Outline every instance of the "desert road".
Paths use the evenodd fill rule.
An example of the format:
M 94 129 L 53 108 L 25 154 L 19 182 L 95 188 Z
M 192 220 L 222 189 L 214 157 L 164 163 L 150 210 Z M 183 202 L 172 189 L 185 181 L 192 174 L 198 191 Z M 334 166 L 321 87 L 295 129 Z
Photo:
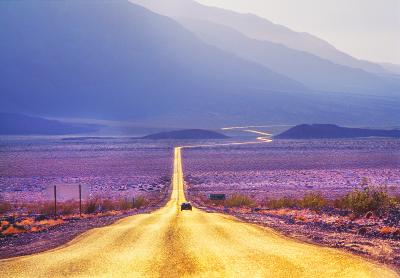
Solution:
M 145 214 L 128 217 L 119 221 L 111 226 L 90 230 L 62 247 L 38 254 L 10 259 L 0 261 L 0 277 L 210 277 L 373 277 L 398 277 L 396 273 L 388 268 L 365 260 L 359 257 L 341 251 L 300 242 L 280 235 L 269 229 L 245 223 L 226 215 L 205 212 L 195 208 L 191 211 L 180 211 L 179 206 L 185 199 L 181 152 L 185 148 L 177 147 L 174 151 L 174 166 L 171 198 L 166 206 L 150 214 Z

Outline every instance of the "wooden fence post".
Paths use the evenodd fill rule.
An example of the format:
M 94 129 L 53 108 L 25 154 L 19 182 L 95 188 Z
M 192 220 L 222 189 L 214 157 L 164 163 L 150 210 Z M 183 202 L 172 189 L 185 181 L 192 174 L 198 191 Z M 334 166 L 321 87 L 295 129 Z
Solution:
M 57 188 L 55 184 L 54 186 L 54 214 L 56 217 L 57 213 Z
M 82 197 L 81 184 L 79 184 L 79 209 L 80 217 L 82 217 Z

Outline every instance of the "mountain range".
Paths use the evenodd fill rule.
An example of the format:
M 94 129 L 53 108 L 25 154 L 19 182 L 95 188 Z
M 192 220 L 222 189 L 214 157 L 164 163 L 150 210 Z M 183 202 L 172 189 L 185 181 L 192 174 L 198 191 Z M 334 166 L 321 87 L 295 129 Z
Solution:
M 252 35 L 231 26 L 202 18 L 181 18 L 167 17 L 126 0 L 100 0 L 96 1 L 64 0 L 57 1 L 37 0 L 0 1 L 0 111 L 42 116 L 124 120 L 131 120 L 143 123 L 172 124 L 176 126 L 211 127 L 235 124 L 294 123 L 315 121 L 334 122 L 346 124 L 397 124 L 400 110 L 397 77 L 389 74 L 379 65 L 359 61 L 359 68 L 353 68 L 321 58 L 321 54 L 303 51 Z M 241 15 L 241 22 L 260 22 L 260 37 L 267 21 L 248 15 Z M 181 3 L 193 3 L 188 0 Z
M 338 64 L 361 69 L 375 73 L 387 73 L 383 66 L 366 61 L 357 59 L 337 49 L 332 45 L 325 41 L 317 37 L 305 32 L 296 32 L 282 25 L 275 24 L 268 20 L 252 14 L 243 14 L 220 8 L 207 6 L 201 4 L 193 0 L 129 0 L 132 2 L 148 8 L 153 11 L 176 19 L 183 18 L 205 21 L 219 25 L 228 26 L 245 35 L 250 38 L 262 41 L 267 41 L 283 45 L 289 48 L 311 53 L 322 58 Z
M 51 120 L 38 117 L 34 117 L 20 114 L 4 113 L 0 113 L 0 135 L 57 135 L 80 134 L 86 134 L 90 133 L 97 132 L 101 126 L 92 124 L 91 125 L 83 124 L 75 124 L 67 123 L 55 120 Z

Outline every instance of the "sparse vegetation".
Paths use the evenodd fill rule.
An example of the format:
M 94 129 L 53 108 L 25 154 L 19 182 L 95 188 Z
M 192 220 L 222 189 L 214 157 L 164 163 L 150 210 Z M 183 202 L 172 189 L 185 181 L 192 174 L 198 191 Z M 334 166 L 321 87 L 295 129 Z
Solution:
M 98 202 L 99 202 L 97 198 L 92 198 L 87 201 L 84 207 L 84 212 L 88 214 L 91 214 L 96 212 L 98 208 Z
M 63 202 L 59 204 L 58 203 L 58 208 L 59 214 L 66 215 L 72 214 L 78 211 L 79 207 L 79 202 L 71 200 L 69 201 Z
M 356 189 L 342 197 L 335 200 L 333 202 L 326 199 L 319 193 L 312 192 L 307 194 L 301 199 L 286 197 L 278 199 L 270 199 L 265 202 L 265 206 L 270 209 L 291 208 L 305 208 L 318 211 L 326 207 L 332 207 L 344 210 L 350 210 L 356 217 L 370 213 L 380 216 L 386 213 L 400 203 L 398 197 L 391 197 L 387 192 L 385 187 L 366 186 L 361 189 Z
M 253 207 L 257 205 L 271 209 L 280 209 L 284 208 L 297 209 L 309 209 L 318 212 L 325 208 L 334 208 L 349 211 L 353 213 L 354 217 L 365 216 L 367 219 L 373 215 L 382 216 L 400 204 L 398 196 L 393 197 L 388 194 L 385 187 L 366 186 L 361 189 L 356 189 L 342 197 L 332 201 L 327 199 L 320 192 L 311 192 L 307 193 L 301 198 L 286 197 L 275 199 L 266 199 L 263 203 L 258 203 L 253 199 L 245 195 L 237 194 L 233 195 L 225 201 L 206 200 L 202 200 L 206 205 L 219 206 L 224 206 L 232 208 L 237 207 Z
M 49 201 L 47 202 L 43 202 L 39 203 L 36 207 L 34 206 L 31 207 L 31 210 L 37 213 L 44 215 L 54 215 L 54 202 Z
M 306 194 L 301 201 L 301 205 L 303 208 L 307 208 L 313 210 L 318 211 L 327 206 L 328 202 L 322 195 L 321 193 L 312 192 Z
M 145 198 L 141 196 L 138 196 L 138 197 L 131 199 L 124 198 L 119 200 L 115 200 L 103 199 L 101 200 L 97 199 L 96 203 L 97 201 L 96 207 L 98 207 L 101 212 L 114 211 L 123 210 L 121 211 L 132 209 L 137 209 L 149 204 L 149 201 Z
M 46 202 L 42 202 L 35 204 L 18 204 L 19 215 L 15 216 L 4 214 L 0 219 L 0 237 L 10 235 L 28 232 L 37 232 L 51 226 L 62 224 L 72 218 L 76 219 L 79 208 L 79 201 L 70 200 L 63 202 L 57 202 L 57 216 L 54 218 L 54 202 L 50 201 Z M 83 213 L 82 218 L 88 218 L 100 216 L 107 216 L 120 214 L 124 211 L 141 208 L 151 203 L 146 197 L 139 196 L 134 199 L 126 199 L 126 198 L 117 200 L 109 199 L 102 199 L 98 197 L 91 198 L 83 203 Z M 1 204 L 1 209 L 7 212 L 11 206 L 9 203 Z
M 1 201 L 0 202 L 0 215 L 3 214 L 4 214 L 11 210 L 12 207 L 10 203 L 9 202 Z
M 299 206 L 299 204 L 298 200 L 293 198 L 287 197 L 282 197 L 284 198 L 274 199 L 270 199 L 265 202 L 267 207 L 271 209 L 290 208 L 295 208 Z
M 385 213 L 390 209 L 394 207 L 397 203 L 396 198 L 390 197 L 387 192 L 386 188 L 382 187 L 366 186 L 361 189 L 356 189 L 348 194 L 344 197 L 335 201 L 335 205 L 340 208 L 345 209 L 352 211 L 355 215 L 359 216 L 364 214 L 368 212 L 372 212 L 377 215 L 381 215 Z
M 148 204 L 150 202 L 147 199 L 141 196 L 140 196 L 136 198 L 134 202 L 134 208 L 138 208 L 137 209 L 142 207 Z
M 100 211 L 103 212 L 112 211 L 117 209 L 117 207 L 115 201 L 109 199 L 106 199 L 102 200 L 102 201 L 100 205 Z
M 312 192 L 304 195 L 302 199 L 291 198 L 289 197 L 285 197 L 277 199 L 270 199 L 265 202 L 266 207 L 271 209 L 292 208 L 305 208 L 313 210 L 318 211 L 327 206 L 329 202 L 319 193 Z
M 256 204 L 255 200 L 254 200 L 248 196 L 240 194 L 235 194 L 233 195 L 223 202 L 225 206 L 230 208 L 237 207 L 254 207 Z

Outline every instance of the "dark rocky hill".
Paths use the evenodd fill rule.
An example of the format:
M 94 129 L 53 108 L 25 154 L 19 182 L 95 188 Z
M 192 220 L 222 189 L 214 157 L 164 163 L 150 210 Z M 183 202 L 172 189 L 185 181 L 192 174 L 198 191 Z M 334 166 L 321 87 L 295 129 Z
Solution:
M 310 125 L 306 124 L 302 124 L 294 127 L 274 137 L 280 139 L 310 139 L 341 138 L 373 137 L 389 137 L 400 138 L 400 130 L 383 130 L 373 129 L 353 128 L 341 127 L 336 125 L 328 124 L 316 124 Z

